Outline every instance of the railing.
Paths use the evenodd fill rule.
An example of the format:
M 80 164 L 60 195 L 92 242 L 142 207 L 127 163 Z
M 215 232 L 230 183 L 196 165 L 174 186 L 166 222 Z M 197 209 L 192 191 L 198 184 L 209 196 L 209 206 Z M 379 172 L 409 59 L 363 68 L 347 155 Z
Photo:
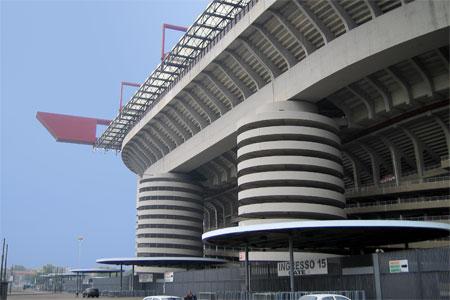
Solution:
M 434 169 L 437 169 L 441 167 L 441 162 L 436 164 L 426 166 L 425 165 L 424 170 L 427 171 Z M 442 158 L 441 159 L 442 161 Z
M 405 220 L 424 221 L 433 221 L 446 220 L 450 220 L 450 215 L 441 215 L 437 216 L 428 216 L 410 217 L 403 217 L 405 216 L 393 217 L 385 218 L 382 220 Z
M 427 178 L 418 179 L 414 180 L 402 181 L 398 186 L 396 182 L 383 183 L 385 184 L 381 183 L 377 186 L 373 184 L 364 185 L 356 188 L 347 188 L 346 193 L 346 194 L 350 193 L 359 192 L 367 192 L 376 189 L 382 192 L 383 191 L 388 188 L 402 187 L 414 185 L 418 184 L 427 183 L 446 181 L 450 180 L 450 175 L 445 175 L 447 176 L 442 176 Z
M 441 196 L 437 196 L 419 197 L 415 198 L 397 199 L 380 201 L 372 202 L 365 203 L 365 202 L 356 203 L 352 203 L 347 205 L 347 208 L 361 207 L 378 206 L 383 206 L 399 204 L 404 203 L 427 202 L 432 201 L 441 201 L 450 200 L 450 195 L 443 195 Z
M 214 292 L 202 292 L 198 293 L 198 300 L 298 300 L 301 296 L 311 294 L 337 294 L 345 296 L 353 300 L 365 300 L 366 298 L 365 291 L 361 290 L 355 290 L 353 291 L 321 291 L 307 292 L 303 291 L 293 292 L 248 292 L 236 291 Z

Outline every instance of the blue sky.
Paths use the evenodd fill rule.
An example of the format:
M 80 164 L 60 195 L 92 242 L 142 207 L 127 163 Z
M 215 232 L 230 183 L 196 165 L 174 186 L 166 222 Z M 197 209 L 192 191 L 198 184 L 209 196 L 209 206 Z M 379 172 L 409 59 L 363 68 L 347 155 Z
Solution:
M 0 1 L 1 43 L 1 77 L 0 86 L 1 106 L 0 113 L 1 135 L 0 237 L 6 237 L 10 246 L 9 263 L 35 267 L 48 263 L 72 267 L 77 267 L 77 236 L 82 235 L 85 239 L 82 245 L 81 267 L 92 267 L 98 257 L 134 256 L 136 176 L 122 164 L 120 156 L 112 152 L 94 152 L 90 146 L 57 143 L 35 117 L 36 111 L 42 111 L 110 119 L 116 115 L 121 81 L 142 82 L 158 64 L 160 55 L 161 26 L 163 22 L 189 26 L 208 4 L 206 0 L 138 1 Z M 170 48 L 174 45 L 180 34 L 169 32 L 166 39 Z M 126 94 L 127 100 L 133 90 L 128 89 Z

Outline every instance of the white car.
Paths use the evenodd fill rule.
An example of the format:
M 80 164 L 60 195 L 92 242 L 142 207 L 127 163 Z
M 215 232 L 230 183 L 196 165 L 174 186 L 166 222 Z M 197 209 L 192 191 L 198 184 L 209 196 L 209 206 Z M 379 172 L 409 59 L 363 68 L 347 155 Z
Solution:
M 182 300 L 182 298 L 177 296 L 164 296 L 160 295 L 162 296 L 148 296 L 143 299 L 144 300 Z
M 347 297 L 341 295 L 333 294 L 313 294 L 309 295 L 305 295 L 299 298 L 299 300 L 352 300 Z

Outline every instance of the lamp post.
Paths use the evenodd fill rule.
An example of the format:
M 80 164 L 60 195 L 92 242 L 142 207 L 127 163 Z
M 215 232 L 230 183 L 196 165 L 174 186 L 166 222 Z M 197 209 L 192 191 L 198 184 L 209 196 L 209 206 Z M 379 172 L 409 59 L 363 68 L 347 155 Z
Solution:
M 83 236 L 79 236 L 77 237 L 78 245 L 78 260 L 77 264 L 79 269 L 80 269 L 81 257 L 81 250 L 82 242 L 84 239 L 84 237 Z M 80 291 L 80 287 L 82 287 L 82 279 L 79 285 L 79 273 L 77 273 L 77 296 Z
M 83 242 L 84 238 L 83 236 L 79 236 L 77 237 L 78 243 L 78 268 L 80 268 L 81 252 L 82 240 Z

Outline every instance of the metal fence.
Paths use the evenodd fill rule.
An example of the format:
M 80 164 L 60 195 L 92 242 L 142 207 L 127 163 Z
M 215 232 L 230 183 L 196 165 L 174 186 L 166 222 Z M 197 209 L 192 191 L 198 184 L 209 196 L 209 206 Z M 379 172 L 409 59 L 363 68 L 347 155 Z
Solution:
M 0 300 L 6 300 L 7 298 L 8 286 L 8 282 L 6 281 L 0 281 Z
M 103 291 L 101 292 L 101 296 L 114 297 L 144 297 L 152 295 L 160 294 L 158 291 L 154 290 L 137 290 L 133 291 Z
M 364 300 L 366 299 L 364 291 L 321 291 L 309 292 L 299 291 L 291 293 L 292 292 L 253 292 L 229 291 L 223 292 L 202 292 L 198 293 L 198 300 L 298 300 L 301 296 L 311 294 L 337 294 L 341 295 L 346 296 L 353 300 Z
M 250 292 L 245 292 L 245 272 L 243 267 L 236 267 L 178 272 L 174 273 L 174 281 L 165 283 L 157 282 L 149 283 L 138 290 L 132 291 L 118 291 L 102 292 L 103 296 L 128 297 L 141 297 L 160 294 L 183 296 L 190 290 L 197 295 L 199 300 L 297 300 L 300 296 L 321 291 L 345 295 L 353 300 L 387 299 L 429 299 L 450 300 L 450 247 L 429 249 L 417 249 L 371 254 L 327 258 L 327 274 L 308 275 L 295 277 L 295 293 L 285 292 L 289 290 L 289 276 L 278 276 L 277 269 L 277 262 L 251 262 Z M 390 267 L 394 261 L 406 262 L 407 268 L 402 271 L 395 271 Z

